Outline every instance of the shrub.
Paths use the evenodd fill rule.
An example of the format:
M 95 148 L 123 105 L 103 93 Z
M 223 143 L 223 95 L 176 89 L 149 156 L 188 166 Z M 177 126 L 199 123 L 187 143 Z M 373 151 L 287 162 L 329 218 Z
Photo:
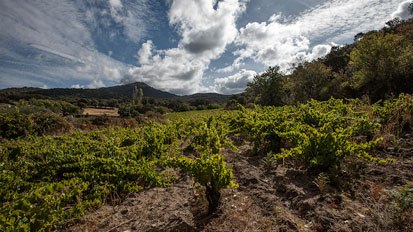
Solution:
M 20 113 L 18 108 L 16 107 L 15 111 L 3 114 L 0 114 L 0 136 L 7 139 L 15 139 L 19 137 L 25 136 L 31 133 L 33 128 L 32 127 L 33 122 L 29 116 Z
M 207 155 L 207 153 L 203 153 L 201 157 L 194 160 L 190 159 L 186 157 L 179 157 L 170 158 L 165 161 L 164 165 L 174 168 L 179 168 L 184 172 L 190 174 L 195 180 L 198 183 L 205 187 L 205 191 L 206 197 L 208 201 L 208 214 L 212 214 L 216 210 L 219 205 L 221 195 L 219 191 L 224 188 L 231 187 L 238 187 L 232 180 L 233 176 L 231 169 L 227 168 L 224 160 L 223 156 L 216 154 L 211 155 Z
M 68 122 L 61 116 L 53 113 L 44 113 L 40 114 L 35 114 L 31 116 L 32 119 L 34 124 L 33 125 L 33 132 L 38 135 L 53 134 L 58 134 L 70 131 L 72 127 L 72 125 Z

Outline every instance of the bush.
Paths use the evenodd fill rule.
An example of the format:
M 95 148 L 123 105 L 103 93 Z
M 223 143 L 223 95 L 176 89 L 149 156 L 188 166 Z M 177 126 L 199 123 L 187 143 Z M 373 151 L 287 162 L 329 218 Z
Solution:
M 163 106 L 160 106 L 156 108 L 156 112 L 157 112 L 161 114 L 165 114 L 169 112 L 169 109 L 167 107 Z
M 0 114 L 0 136 L 7 139 L 16 139 L 16 138 L 28 135 L 33 131 L 32 125 L 33 123 L 29 116 L 20 113 L 18 108 L 16 108 L 14 112 L 7 113 L 3 114 Z
M 195 181 L 205 187 L 205 193 L 209 204 L 208 210 L 208 214 L 212 214 L 216 210 L 219 205 L 221 195 L 219 191 L 224 188 L 231 187 L 238 187 L 232 180 L 233 176 L 231 169 L 227 168 L 224 160 L 223 156 L 216 154 L 212 155 L 208 155 L 204 153 L 200 158 L 193 160 L 186 157 L 176 157 L 168 159 L 165 161 L 164 165 L 174 168 L 178 168 L 194 177 Z
M 38 114 L 32 115 L 32 119 L 34 124 L 33 127 L 33 132 L 38 135 L 53 134 L 59 134 L 67 132 L 71 130 L 72 126 L 70 123 L 65 120 L 62 116 L 52 113 L 41 113 L 43 114 Z
M 96 116 L 96 117 L 92 119 L 92 124 L 98 126 L 105 126 L 109 125 L 109 124 L 111 120 L 111 118 L 110 118 L 106 115 L 102 115 L 100 116 Z

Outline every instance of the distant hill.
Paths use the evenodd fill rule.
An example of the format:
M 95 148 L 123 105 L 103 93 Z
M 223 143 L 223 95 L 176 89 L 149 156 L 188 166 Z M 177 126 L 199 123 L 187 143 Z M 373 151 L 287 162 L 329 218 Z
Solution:
M 64 88 L 45 89 L 28 87 L 20 88 L 12 88 L 0 90 L 0 102 L 7 102 L 7 99 L 13 100 L 35 98 L 47 98 L 56 99 L 75 98 L 98 99 L 131 99 L 132 97 L 135 86 L 139 89 L 141 88 L 145 97 L 149 97 L 157 99 L 174 99 L 188 102 L 201 99 L 216 103 L 225 103 L 229 97 L 229 95 L 223 95 L 215 93 L 200 93 L 184 96 L 180 96 L 156 89 L 142 82 L 135 82 L 135 83 L 95 89 L 86 89 Z
M 177 98 L 178 96 L 170 93 L 155 89 L 144 83 L 140 82 L 123 85 L 94 89 L 86 89 L 64 88 L 45 89 L 35 88 L 12 88 L 8 89 L 0 90 L 0 94 L 8 96 L 13 95 L 30 95 L 34 97 L 39 96 L 43 96 L 53 98 L 61 98 L 70 97 L 77 98 L 100 99 L 131 99 L 132 97 L 135 86 L 138 88 L 142 88 L 145 97 L 150 97 L 159 99 L 166 98 Z
M 190 95 L 182 96 L 179 98 L 185 101 L 202 100 L 207 100 L 211 102 L 222 104 L 227 102 L 227 101 L 231 95 L 224 95 L 216 93 L 198 93 Z

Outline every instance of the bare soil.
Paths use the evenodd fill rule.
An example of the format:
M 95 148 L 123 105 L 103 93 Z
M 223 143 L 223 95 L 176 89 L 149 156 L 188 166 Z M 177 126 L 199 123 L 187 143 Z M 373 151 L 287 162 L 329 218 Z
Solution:
M 103 115 L 115 117 L 119 117 L 118 110 L 118 108 L 84 108 L 82 112 L 82 115 L 97 116 L 103 116 Z
M 210 216 L 207 215 L 207 204 L 202 192 L 195 188 L 190 177 L 181 176 L 174 186 L 163 188 L 151 188 L 134 193 L 115 206 L 105 205 L 84 217 L 65 231 L 172 231 L 413 231 L 413 209 L 409 209 L 398 216 L 393 200 L 393 193 L 413 180 L 413 137 L 408 135 L 400 146 L 379 149 L 374 153 L 383 158 L 389 157 L 396 158 L 397 162 L 384 164 L 368 163 L 354 158 L 347 160 L 339 179 L 339 187 L 317 180 L 318 175 L 297 166 L 294 162 L 283 163 L 267 163 L 263 156 L 251 156 L 252 145 L 235 137 L 234 140 L 240 151 L 227 150 L 222 153 L 225 157 L 227 164 L 232 167 L 235 181 L 239 184 L 238 188 L 222 190 L 221 203 L 217 212 Z

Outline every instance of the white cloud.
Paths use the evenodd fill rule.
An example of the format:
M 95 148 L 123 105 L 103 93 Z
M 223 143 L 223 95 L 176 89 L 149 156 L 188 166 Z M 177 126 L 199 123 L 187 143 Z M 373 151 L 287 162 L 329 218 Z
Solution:
M 109 0 L 110 7 L 110 11 L 111 15 L 116 22 L 121 23 L 123 21 L 122 10 L 123 6 L 120 0 Z
M 87 84 L 87 88 L 93 89 L 96 88 L 100 88 L 105 87 L 105 84 L 100 80 L 94 79 L 96 80 L 93 80 L 88 86 Z
M 62 57 L 73 61 L 75 62 L 79 62 L 83 63 L 80 59 L 70 55 L 64 53 L 59 51 L 54 50 L 45 46 L 37 44 L 30 44 L 31 47 L 36 48 L 40 50 L 54 54 Z
M 217 73 L 227 73 L 232 72 L 237 69 L 239 69 L 243 64 L 244 66 L 244 62 L 240 61 L 244 58 L 242 57 L 238 57 L 233 61 L 232 65 L 230 65 L 226 67 L 219 69 L 216 70 Z M 237 54 L 236 52 L 235 55 Z
M 123 5 L 122 4 L 121 0 L 109 0 L 110 5 L 115 8 L 122 8 Z
M 153 42 L 150 40 L 149 40 L 142 44 L 142 46 L 140 50 L 139 48 L 138 55 L 138 62 L 142 65 L 149 64 L 152 58 L 152 54 Z
M 107 80 L 117 81 L 121 79 L 121 74 L 119 70 L 115 68 L 112 68 L 104 67 L 104 74 Z
M 124 72 L 131 66 L 116 60 L 105 54 L 101 53 L 97 50 L 89 28 L 84 23 L 84 14 L 77 7 L 77 2 L 65 0 L 52 0 L 22 1 L 2 0 L 0 4 L 2 11 L 0 15 L 0 26 L 1 30 L 0 39 L 0 53 L 1 61 L 0 72 L 8 74 L 13 79 L 9 80 L 0 79 L 0 86 L 20 86 L 24 83 L 35 83 L 32 78 L 41 83 L 32 86 L 41 86 L 45 84 L 52 86 L 61 86 L 68 83 L 72 85 L 74 81 L 83 82 L 90 82 L 97 78 L 106 78 L 102 80 L 114 82 L 120 79 L 120 74 Z M 106 67 L 116 67 L 118 73 L 108 71 Z M 14 69 L 18 64 L 19 70 Z
M 247 83 L 253 81 L 254 76 L 258 74 L 254 71 L 244 69 L 239 72 L 233 75 L 226 77 L 222 78 L 218 78 L 214 80 L 215 90 L 218 92 L 225 94 L 235 94 L 240 93 L 244 91 L 247 85 Z
M 130 40 L 136 42 L 140 42 L 147 34 L 149 29 L 146 25 L 148 23 L 153 24 L 153 21 L 156 20 L 149 8 L 150 2 L 149 0 L 131 1 L 124 1 L 122 4 L 122 0 L 109 0 L 110 14 L 114 21 L 119 24 L 123 25 L 124 29 L 124 33 L 127 35 Z M 111 33 L 112 38 L 117 34 Z M 110 27 L 110 23 L 106 26 Z
M 242 48 L 238 50 L 240 59 L 251 58 L 256 62 L 271 66 L 278 65 L 284 70 L 287 70 L 290 64 L 296 62 L 297 58 L 314 59 L 320 56 L 325 55 L 331 44 L 335 43 L 340 44 L 348 42 L 357 33 L 379 28 L 383 27 L 386 22 L 401 0 L 331 0 L 314 8 L 310 9 L 300 16 L 292 20 L 288 21 L 280 15 L 275 15 L 271 16 L 268 22 L 253 22 L 240 29 L 240 33 L 236 41 L 238 46 Z
M 80 89 L 84 88 L 84 86 L 79 84 L 75 84 L 77 85 L 72 85 L 71 88 Z
M 400 3 L 396 11 L 392 14 L 392 18 L 396 18 L 397 17 L 403 19 L 408 19 L 409 17 L 413 17 L 410 14 L 409 9 L 408 9 L 410 4 L 412 4 L 413 2 L 412 0 L 408 0 L 401 3 Z
M 325 44 L 322 44 L 314 46 L 311 52 L 311 53 L 306 56 L 306 60 L 313 60 L 326 55 L 329 53 L 332 47 L 333 46 Z
M 169 91 L 172 91 L 176 93 L 185 94 L 192 91 L 196 91 L 199 86 L 199 81 L 201 80 L 203 71 L 207 68 L 202 61 L 192 58 L 180 49 L 168 49 L 170 50 L 158 52 L 148 59 L 152 60 L 149 64 L 145 64 L 140 67 L 131 68 L 128 75 L 123 78 L 122 82 L 127 83 L 137 81 L 144 82 L 154 87 Z
M 234 41 L 237 35 L 236 20 L 241 13 L 245 10 L 245 0 L 229 0 L 216 2 L 216 0 L 201 0 L 197 1 L 189 0 L 175 0 L 171 2 L 171 7 L 169 13 L 169 23 L 176 28 L 181 37 L 177 47 L 165 50 L 153 50 L 152 41 L 145 42 L 138 53 L 140 65 L 142 66 L 133 68 L 129 70 L 129 75 L 124 78 L 122 82 L 143 81 L 157 88 L 180 94 L 185 94 L 195 92 L 202 89 L 200 84 L 204 72 L 208 67 L 211 60 L 220 57 L 225 51 L 226 46 Z M 214 9 L 214 3 L 218 4 L 216 9 Z

